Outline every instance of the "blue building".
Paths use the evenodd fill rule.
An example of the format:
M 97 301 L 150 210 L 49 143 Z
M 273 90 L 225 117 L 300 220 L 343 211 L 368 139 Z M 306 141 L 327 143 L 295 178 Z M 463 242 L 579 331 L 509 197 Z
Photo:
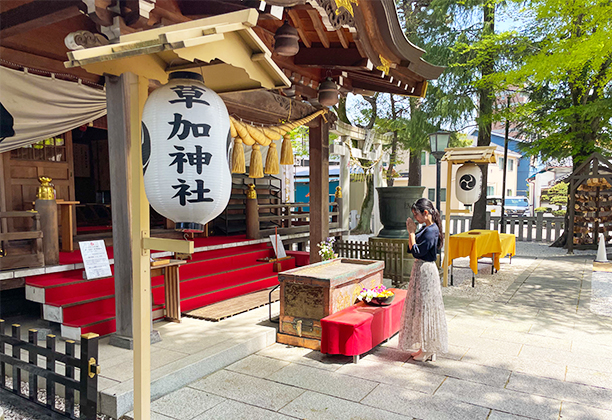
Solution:
M 310 201 L 309 194 L 309 166 L 303 167 L 296 167 L 295 178 L 295 202 L 299 202 L 302 203 Z M 339 175 L 340 169 L 338 165 L 329 165 L 329 189 L 330 201 L 334 200 L 330 198 L 335 195 L 336 187 L 339 186 Z M 308 206 L 303 210 L 309 211 Z

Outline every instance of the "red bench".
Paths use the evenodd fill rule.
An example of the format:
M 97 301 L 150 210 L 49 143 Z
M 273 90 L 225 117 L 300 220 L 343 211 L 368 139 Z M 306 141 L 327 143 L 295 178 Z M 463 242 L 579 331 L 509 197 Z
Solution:
M 321 319 L 322 334 L 321 339 L 321 352 L 327 354 L 338 354 L 353 356 L 353 362 L 357 363 L 361 354 L 365 353 L 391 337 L 400 330 L 402 313 L 406 295 L 406 290 L 396 289 L 390 289 L 396 294 L 393 302 L 387 306 L 371 306 L 361 302 Z

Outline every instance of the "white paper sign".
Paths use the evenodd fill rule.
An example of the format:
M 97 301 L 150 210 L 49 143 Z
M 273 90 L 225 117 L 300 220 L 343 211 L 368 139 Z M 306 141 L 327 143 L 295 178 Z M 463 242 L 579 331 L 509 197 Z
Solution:
M 270 235 L 270 239 L 275 252 L 277 258 L 282 258 L 286 257 L 286 255 L 284 247 L 282 243 L 282 241 L 279 235 Z
M 91 279 L 108 277 L 112 276 L 112 274 L 104 240 L 93 241 L 79 242 L 79 246 L 85 268 L 87 279 Z

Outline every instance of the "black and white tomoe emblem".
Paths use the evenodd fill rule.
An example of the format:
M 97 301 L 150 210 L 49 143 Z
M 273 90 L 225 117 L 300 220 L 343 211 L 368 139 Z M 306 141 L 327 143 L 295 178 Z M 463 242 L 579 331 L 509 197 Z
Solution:
M 476 178 L 471 174 L 466 174 L 460 177 L 460 187 L 465 191 L 471 191 L 476 185 Z

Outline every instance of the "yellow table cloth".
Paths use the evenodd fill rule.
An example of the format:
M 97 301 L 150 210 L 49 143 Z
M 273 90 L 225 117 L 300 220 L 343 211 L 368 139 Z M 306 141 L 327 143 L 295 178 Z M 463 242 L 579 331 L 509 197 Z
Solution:
M 500 257 L 502 250 L 500 235 L 498 231 L 474 229 L 466 232 L 450 236 L 449 245 L 449 263 L 452 264 L 453 259 L 470 256 L 470 267 L 476 276 L 478 270 L 478 259 L 483 256 L 494 255 L 493 263 L 496 270 L 500 270 Z M 512 245 L 513 241 L 505 237 L 504 242 L 508 249 L 512 251 Z
M 516 236 L 513 234 L 499 233 L 501 250 L 500 257 L 501 259 L 509 255 L 511 257 L 516 255 Z M 483 257 L 492 257 L 493 254 L 486 254 L 488 255 L 483 255 Z

